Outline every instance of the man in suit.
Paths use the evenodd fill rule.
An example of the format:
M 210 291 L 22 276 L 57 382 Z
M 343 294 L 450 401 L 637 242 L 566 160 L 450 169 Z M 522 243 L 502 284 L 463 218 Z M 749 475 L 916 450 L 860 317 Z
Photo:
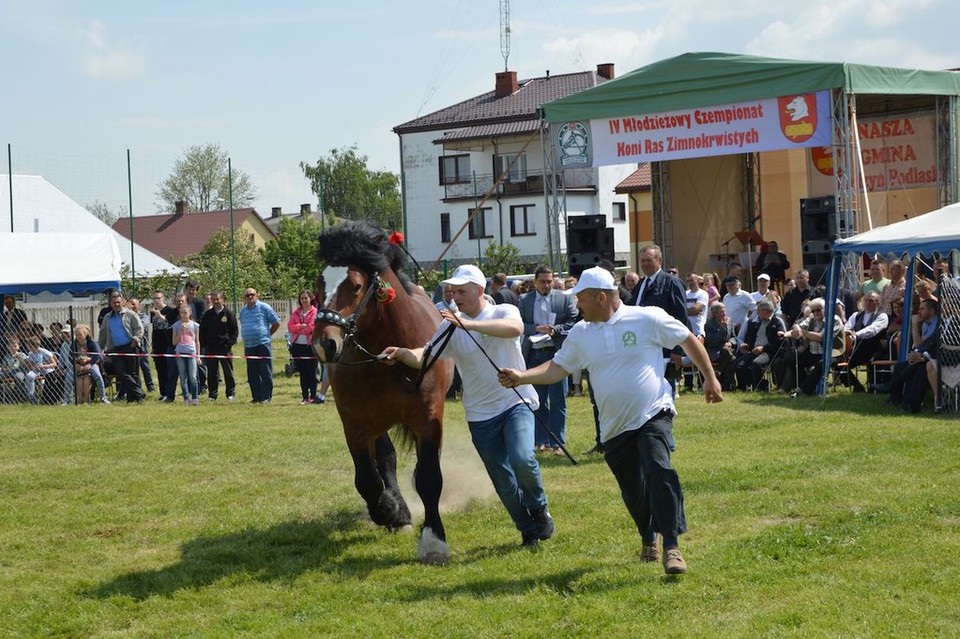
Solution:
M 553 288 L 554 275 L 550 268 L 542 265 L 535 270 L 534 289 L 520 299 L 519 308 L 524 328 L 522 350 L 527 367 L 531 368 L 551 360 L 576 320 L 578 313 L 573 297 Z M 553 384 L 534 386 L 539 398 L 540 406 L 536 412 L 538 418 L 535 430 L 535 445 L 539 450 L 552 449 L 557 456 L 563 454 L 556 442 L 544 429 L 544 424 L 560 442 L 566 443 L 565 434 L 567 378 Z
M 764 370 L 771 365 L 774 358 L 780 356 L 786 329 L 782 320 L 774 314 L 774 304 L 768 300 L 763 300 L 757 306 L 757 316 L 744 325 L 737 337 L 739 352 L 734 363 L 734 370 L 739 390 L 746 390 L 751 387 L 761 390 L 771 390 L 761 386 Z
M 894 367 L 889 383 L 873 387 L 874 392 L 890 392 L 890 403 L 899 405 L 902 412 L 919 413 L 928 386 L 927 363 L 937 358 L 939 341 L 938 331 L 940 307 L 938 302 L 932 299 L 926 299 L 921 302 L 918 312 L 919 316 L 922 341 L 911 349 L 906 360 L 898 362 Z
M 662 251 L 658 245 L 649 245 L 642 249 L 640 255 L 641 270 L 644 276 L 637 286 L 635 297 L 631 300 L 631 305 L 642 306 L 656 306 L 661 308 L 689 329 L 690 323 L 687 315 L 686 296 L 686 287 L 678 277 L 668 273 L 662 269 Z M 672 360 L 675 369 L 666 371 L 666 377 L 671 380 L 679 368 L 683 353 L 679 346 L 671 350 L 664 348 L 664 357 Z
M 496 273 L 491 280 L 491 296 L 497 305 L 507 303 L 515 306 L 519 306 L 519 298 L 515 292 L 507 285 L 507 278 L 505 273 Z

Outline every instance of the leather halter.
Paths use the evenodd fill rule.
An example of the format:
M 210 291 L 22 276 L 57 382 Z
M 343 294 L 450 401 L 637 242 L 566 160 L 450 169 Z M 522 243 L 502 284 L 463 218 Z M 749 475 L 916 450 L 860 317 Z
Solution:
M 353 362 L 337 362 L 338 364 L 353 365 L 378 361 L 380 357 L 372 353 L 362 346 L 357 339 L 358 330 L 356 321 L 362 314 L 373 296 L 375 291 L 384 284 L 380 277 L 378 272 L 374 272 L 368 283 L 366 292 L 357 308 L 349 315 L 345 316 L 337 311 L 328 308 L 320 309 L 315 319 L 315 324 L 329 324 L 339 327 L 344 333 L 344 346 L 350 343 L 369 359 Z

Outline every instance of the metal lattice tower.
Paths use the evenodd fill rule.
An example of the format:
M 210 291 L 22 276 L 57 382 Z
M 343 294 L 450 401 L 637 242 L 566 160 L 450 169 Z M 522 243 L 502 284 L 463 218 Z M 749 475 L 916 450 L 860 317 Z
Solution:
M 502 55 L 504 59 L 504 71 L 508 71 L 508 59 L 510 51 L 510 5 L 509 0 L 500 0 L 499 6 L 500 8 L 500 46 Z

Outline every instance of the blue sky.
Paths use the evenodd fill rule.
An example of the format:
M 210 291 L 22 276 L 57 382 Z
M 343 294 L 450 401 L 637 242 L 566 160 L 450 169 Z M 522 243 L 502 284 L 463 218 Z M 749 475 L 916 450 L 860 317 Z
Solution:
M 391 127 L 492 88 L 495 73 L 503 69 L 498 0 L 316 2 L 276 0 L 271 2 L 205 0 L 156 2 L 76 0 L 0 0 L 0 47 L 5 91 L 0 103 L 0 143 L 12 145 L 14 173 L 42 174 L 83 205 L 98 200 L 114 207 L 127 202 L 126 149 L 132 157 L 133 204 L 136 215 L 155 213 L 155 188 L 187 145 L 218 143 L 259 188 L 258 211 L 267 216 L 272 205 L 290 211 L 315 200 L 298 166 L 301 161 L 314 162 L 331 149 L 356 144 L 373 168 L 399 172 L 399 145 Z M 520 78 L 593 69 L 598 62 L 615 62 L 617 75 L 658 60 L 691 51 L 716 51 L 933 69 L 960 67 L 955 29 L 960 20 L 960 4 L 952 0 L 816 0 L 777 2 L 752 0 L 624 1 L 512 0 L 509 66 Z M 5 147 L 0 171 L 7 173 Z

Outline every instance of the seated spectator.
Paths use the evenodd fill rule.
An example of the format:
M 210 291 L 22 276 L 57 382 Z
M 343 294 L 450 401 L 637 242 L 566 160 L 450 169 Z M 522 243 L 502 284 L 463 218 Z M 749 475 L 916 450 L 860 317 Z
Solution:
M 33 404 L 38 404 L 37 389 L 38 383 L 41 387 L 48 374 L 53 374 L 57 368 L 57 357 L 50 351 L 41 347 L 41 342 L 38 337 L 34 336 L 27 339 L 27 370 L 25 376 L 25 387 L 29 401 Z
M 769 390 L 761 384 L 766 369 L 781 352 L 785 327 L 782 320 L 774 315 L 774 306 L 767 300 L 763 300 L 757 306 L 757 317 L 745 323 L 737 337 L 738 354 L 734 363 L 734 370 L 738 388 L 743 391 L 753 387 L 759 390 Z
M 26 354 L 20 351 L 20 337 L 15 333 L 6 335 L 5 344 L 5 351 L 0 362 L 0 381 L 3 385 L 5 401 L 9 396 L 16 402 L 22 402 L 27 398 L 26 383 L 26 375 L 29 369 Z
M 888 318 L 886 314 L 878 310 L 880 302 L 877 293 L 872 292 L 865 295 L 862 299 L 863 310 L 855 313 L 847 320 L 844 328 L 854 341 L 853 349 L 848 361 L 847 374 L 844 379 L 843 383 L 852 387 L 854 392 L 862 392 L 866 390 L 853 371 L 855 367 L 868 363 L 883 353 L 883 347 L 882 340 L 885 335 L 888 324 Z
M 872 390 L 878 393 L 890 393 L 889 403 L 900 406 L 902 412 L 916 413 L 920 411 L 929 382 L 927 368 L 928 362 L 936 360 L 939 343 L 938 328 L 940 307 L 938 302 L 928 299 L 921 302 L 920 311 L 921 341 L 911 348 L 906 360 L 898 362 L 894 367 L 889 383 L 874 386 Z
M 80 392 L 80 402 L 86 402 L 89 398 L 90 387 L 88 382 L 92 380 L 96 387 L 100 402 L 106 404 L 110 403 L 106 396 L 105 384 L 101 368 L 103 361 L 102 352 L 97 341 L 92 339 L 89 326 L 81 324 L 76 327 L 75 332 L 78 347 L 75 362 L 75 370 L 78 390 L 86 386 L 86 393 Z M 81 385 L 82 379 L 86 383 Z
M 715 370 L 724 390 L 732 390 L 734 385 L 733 366 L 736 350 L 736 337 L 723 304 L 715 301 L 710 307 L 710 317 L 705 324 L 704 331 L 704 344 Z
M 777 375 L 780 379 L 779 389 L 783 392 L 802 392 L 807 395 L 813 395 L 822 376 L 821 371 L 824 349 L 823 333 L 825 326 L 825 299 L 817 298 L 810 301 L 809 305 L 810 315 L 797 322 L 785 335 L 788 339 L 801 341 L 797 348 L 784 348 L 784 357 L 776 359 Z M 834 355 L 842 354 L 844 346 L 843 333 L 843 324 L 839 317 L 835 316 L 833 330 L 832 351 Z
M 790 268 L 790 264 L 785 254 L 779 251 L 778 243 L 775 241 L 769 241 L 762 248 L 755 265 L 754 272 L 767 275 L 774 284 L 782 283 L 785 279 L 785 272 Z
M 892 312 L 888 318 L 888 325 L 886 331 L 885 341 L 887 342 L 888 346 L 887 352 L 893 359 L 899 350 L 900 335 L 903 324 L 903 304 L 902 300 L 894 300 L 892 304 Z
M 905 276 L 906 272 L 906 268 L 900 260 L 892 260 L 888 266 L 888 270 L 890 281 L 883 289 L 878 297 L 879 301 L 878 307 L 878 311 L 888 316 L 892 311 L 892 302 L 896 299 L 904 300 L 906 284 Z

